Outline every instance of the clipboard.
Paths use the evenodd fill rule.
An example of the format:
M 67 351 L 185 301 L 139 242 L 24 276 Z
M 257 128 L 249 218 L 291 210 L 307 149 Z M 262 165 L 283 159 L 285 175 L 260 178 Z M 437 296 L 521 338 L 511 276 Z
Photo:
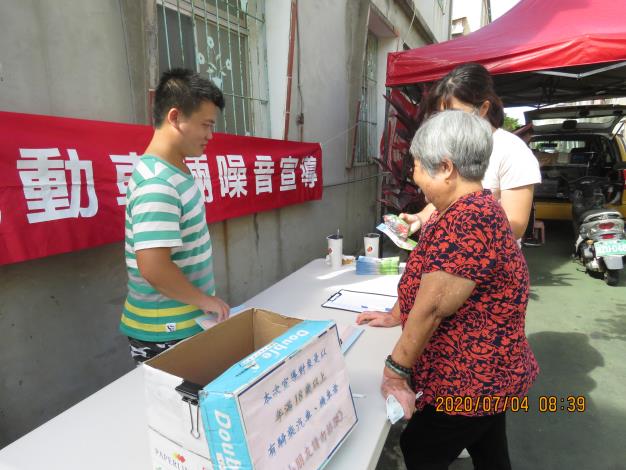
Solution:
M 343 289 L 330 296 L 322 305 L 322 307 L 348 311 L 359 313 L 370 310 L 374 310 L 390 312 L 397 300 L 397 296 L 367 292 L 355 291 Z

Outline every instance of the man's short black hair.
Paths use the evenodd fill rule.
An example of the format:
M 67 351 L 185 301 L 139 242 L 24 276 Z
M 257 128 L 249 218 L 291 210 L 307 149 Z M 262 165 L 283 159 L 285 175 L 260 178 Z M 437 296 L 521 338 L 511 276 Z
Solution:
M 203 101 L 209 101 L 213 103 L 222 111 L 225 106 L 224 98 L 220 89 L 210 80 L 188 69 L 175 68 L 163 73 L 156 89 L 153 108 L 153 119 L 155 127 L 160 127 L 171 108 L 178 108 L 187 117 L 197 110 Z

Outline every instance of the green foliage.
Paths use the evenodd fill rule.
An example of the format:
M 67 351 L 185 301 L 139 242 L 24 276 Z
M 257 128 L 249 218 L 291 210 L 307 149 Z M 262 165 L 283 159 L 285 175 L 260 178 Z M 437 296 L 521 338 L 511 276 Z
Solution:
M 508 131 L 511 132 L 518 128 L 520 125 L 518 119 L 509 116 L 505 116 L 504 121 L 503 128 Z

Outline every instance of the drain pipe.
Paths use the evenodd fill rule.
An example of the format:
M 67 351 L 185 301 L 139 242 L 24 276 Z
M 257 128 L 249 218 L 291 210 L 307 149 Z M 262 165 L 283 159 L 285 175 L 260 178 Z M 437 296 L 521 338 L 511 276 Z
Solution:
M 291 110 L 292 78 L 293 73 L 294 51 L 296 29 L 297 11 L 296 0 L 291 0 L 291 12 L 289 40 L 288 62 L 287 67 L 287 88 L 285 112 L 284 133 L 284 140 L 288 140 Z

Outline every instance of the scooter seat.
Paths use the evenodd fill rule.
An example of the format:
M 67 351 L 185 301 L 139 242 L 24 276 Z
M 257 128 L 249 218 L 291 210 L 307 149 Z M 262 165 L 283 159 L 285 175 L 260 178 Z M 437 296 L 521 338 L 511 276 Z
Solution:
M 612 209 L 593 209 L 587 211 L 583 213 L 580 219 L 582 223 L 586 223 L 590 222 L 593 217 L 600 214 L 603 214 L 607 216 L 612 219 L 617 218 L 622 218 L 621 213 Z

